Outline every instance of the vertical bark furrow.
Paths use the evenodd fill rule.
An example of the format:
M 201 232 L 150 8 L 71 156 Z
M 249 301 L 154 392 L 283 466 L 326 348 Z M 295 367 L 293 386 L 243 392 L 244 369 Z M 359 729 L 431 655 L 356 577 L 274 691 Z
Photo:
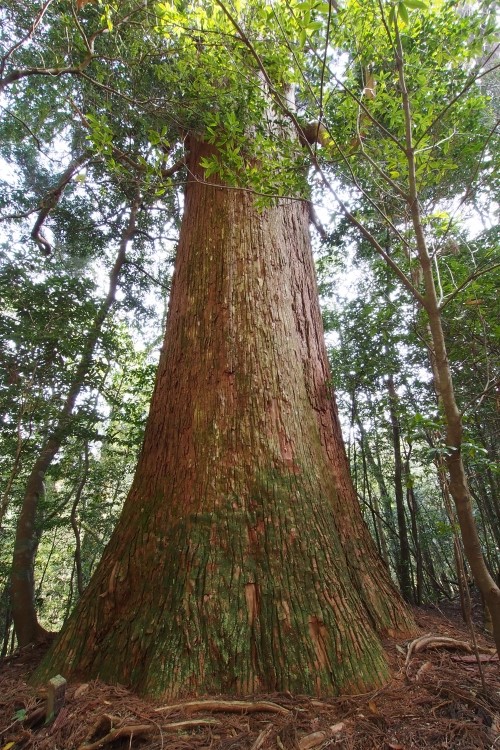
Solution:
M 143 447 L 136 476 L 120 522 L 86 594 L 48 661 L 52 670 L 58 667 L 128 683 L 145 693 L 174 697 L 196 693 L 244 693 L 280 690 L 328 694 L 363 690 L 386 679 L 388 673 L 376 630 L 411 629 L 411 617 L 396 594 L 364 526 L 352 486 L 328 385 L 329 375 L 316 290 L 306 207 L 288 200 L 274 208 L 257 211 L 249 194 L 205 185 L 193 178 L 188 186 L 165 341 Z M 191 144 L 190 172 L 202 180 L 199 159 L 206 146 Z M 114 562 L 124 559 L 131 547 L 129 567 L 112 574 Z M 93 632 L 89 616 L 100 620 Z

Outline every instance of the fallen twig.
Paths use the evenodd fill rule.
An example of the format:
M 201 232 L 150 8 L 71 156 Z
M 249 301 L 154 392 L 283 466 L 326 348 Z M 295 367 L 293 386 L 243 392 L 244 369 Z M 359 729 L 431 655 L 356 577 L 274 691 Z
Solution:
M 273 724 L 269 723 L 259 734 L 255 741 L 251 746 L 250 750 L 259 750 L 272 733 L 274 729 Z
M 183 729 L 190 729 L 198 727 L 207 725 L 212 726 L 221 724 L 218 720 L 210 718 L 201 718 L 197 719 L 193 719 L 175 722 L 165 725 L 161 725 L 161 729 L 165 731 L 177 731 Z

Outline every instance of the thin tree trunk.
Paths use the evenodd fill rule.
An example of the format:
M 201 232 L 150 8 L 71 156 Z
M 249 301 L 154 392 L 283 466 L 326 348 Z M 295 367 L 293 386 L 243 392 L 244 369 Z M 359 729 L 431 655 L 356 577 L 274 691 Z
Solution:
M 0 658 L 4 658 L 8 654 L 11 631 L 12 621 L 10 586 L 8 582 L 4 587 L 0 596 L 0 623 L 3 631 L 2 640 L 2 644 L 0 654 Z
M 449 364 L 439 308 L 429 255 L 425 258 L 426 249 L 425 244 L 422 253 L 422 262 L 427 295 L 427 309 L 433 346 L 432 355 L 436 389 L 445 419 L 445 428 L 446 454 L 444 458 L 449 479 L 447 483 L 454 502 L 466 558 L 475 581 L 490 611 L 493 625 L 493 635 L 497 649 L 500 653 L 500 591 L 488 569 L 484 558 L 472 508 L 472 502 L 461 454 L 462 434 L 462 417 L 456 402 L 451 371 Z
M 379 488 L 380 498 L 382 505 L 382 515 L 379 514 L 379 520 L 382 524 L 382 518 L 384 519 L 388 534 L 384 533 L 384 539 L 385 553 L 383 553 L 384 560 L 390 567 L 390 558 L 387 541 L 388 536 L 391 547 L 391 552 L 395 560 L 396 556 L 394 553 L 395 541 L 397 542 L 397 535 L 393 525 L 390 496 L 381 467 L 379 456 L 375 457 L 372 452 L 366 431 L 358 415 L 356 415 L 356 424 L 360 433 L 365 457 L 368 465 L 371 470 Z M 377 498 L 377 508 L 379 507 Z
M 115 299 L 119 276 L 126 259 L 126 248 L 134 233 L 136 216 L 139 204 L 137 200 L 131 207 L 129 220 L 121 241 L 118 254 L 110 274 L 108 293 L 88 334 L 86 342 L 65 400 L 55 424 L 42 446 L 28 478 L 21 509 L 17 524 L 11 576 L 12 610 L 18 642 L 20 647 L 44 638 L 48 633 L 38 622 L 34 598 L 34 568 L 37 545 L 37 515 L 40 499 L 43 495 L 45 476 L 68 433 L 76 401 L 83 387 L 104 322 Z
M 80 527 L 77 512 L 78 506 L 80 502 L 83 490 L 88 477 L 89 465 L 89 449 L 88 442 L 86 442 L 84 448 L 83 472 L 79 480 L 71 510 L 70 519 L 71 524 L 75 537 L 75 545 L 74 562 L 76 578 L 78 596 L 82 595 L 84 587 L 83 578 L 81 548 L 81 540 Z
M 389 568 L 389 558 L 385 534 L 382 523 L 377 495 L 372 493 L 370 485 L 370 480 L 365 452 L 365 444 L 362 438 L 360 443 L 363 471 L 363 484 L 368 496 L 368 503 L 372 518 L 372 520 L 378 551 L 385 563 Z
M 361 434 L 360 445 L 363 470 L 363 478 L 364 486 L 368 495 L 368 501 L 371 514 L 378 551 L 388 568 L 390 564 L 386 540 L 381 517 L 377 494 L 372 493 L 370 483 L 366 452 L 368 447 L 366 437 L 363 430 Z M 356 408 L 357 407 L 353 407 L 353 412 L 354 422 L 359 421 Z M 353 393 L 353 402 L 355 397 Z
M 397 407 L 398 398 L 395 388 L 393 376 L 389 374 L 386 383 L 389 399 L 389 411 L 391 424 L 394 459 L 394 482 L 396 506 L 398 529 L 399 547 L 397 563 L 397 574 L 403 596 L 407 602 L 413 602 L 413 588 L 411 578 L 411 562 L 404 502 L 403 475 L 403 464 L 401 452 L 401 441 Z
M 442 408 L 446 429 L 446 444 L 447 452 L 445 459 L 449 480 L 449 489 L 454 502 L 460 527 L 465 554 L 475 581 L 482 594 L 491 614 L 495 644 L 500 654 L 500 591 L 488 569 L 484 559 L 472 509 L 472 503 L 461 453 L 463 427 L 461 414 L 457 404 L 442 324 L 441 311 L 435 284 L 431 259 L 429 254 L 420 212 L 416 172 L 415 150 L 413 144 L 413 125 L 409 96 L 405 80 L 403 48 L 396 20 L 395 26 L 396 62 L 405 121 L 406 153 L 408 168 L 409 206 L 425 291 L 422 303 L 428 317 L 432 343 L 433 368 L 437 376 L 435 385 Z
M 412 618 L 394 588 L 363 522 L 353 489 L 331 389 L 309 237 L 307 205 L 287 199 L 267 210 L 256 210 L 251 194 L 206 183 L 199 159 L 214 151 L 191 138 L 188 165 L 189 178 L 165 338 L 143 446 L 135 478 L 120 519 L 99 566 L 37 678 L 62 670 L 66 676 L 78 673 L 129 684 L 142 693 L 172 697 L 198 693 L 246 693 L 281 690 L 328 694 L 361 690 L 386 680 L 387 672 L 377 632 L 412 629 Z
M 489 466 L 486 466 L 476 478 L 475 484 L 477 488 L 477 492 L 473 496 L 479 508 L 484 508 L 488 521 L 488 525 L 495 542 L 496 548 L 500 550 L 500 482 L 498 477 L 494 476 Z M 487 449 L 489 458 L 492 462 L 497 461 L 500 457 L 497 450 L 475 414 L 474 427 L 480 437 L 482 443 Z M 496 564 L 496 569 L 498 569 L 498 560 Z
M 405 474 L 407 478 L 407 503 L 410 515 L 411 530 L 411 534 L 413 542 L 415 562 L 415 576 L 416 580 L 415 587 L 415 602 L 418 606 L 422 603 L 423 589 L 423 561 L 418 522 L 418 506 L 413 487 L 409 480 L 411 475 L 410 468 L 410 464 L 411 446 L 405 458 Z
M 0 532 L 1 532 L 4 520 L 9 506 L 12 486 L 21 469 L 21 456 L 24 442 L 22 436 L 21 413 L 18 418 L 17 431 L 17 441 L 14 459 L 0 502 Z

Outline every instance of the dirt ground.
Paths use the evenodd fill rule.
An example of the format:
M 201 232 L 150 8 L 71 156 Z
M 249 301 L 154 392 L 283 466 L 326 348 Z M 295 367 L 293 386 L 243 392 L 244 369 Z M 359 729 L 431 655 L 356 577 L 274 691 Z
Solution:
M 141 699 L 124 688 L 100 683 L 68 684 L 64 705 L 53 721 L 45 724 L 46 696 L 30 687 L 26 681 L 44 652 L 41 647 L 21 650 L 0 662 L 0 750 L 124 750 L 132 748 L 148 750 L 323 750 L 334 748 L 345 750 L 412 750 L 416 748 L 445 748 L 449 750 L 500 749 L 500 667 L 498 656 L 492 654 L 492 640 L 477 627 L 476 631 L 481 669 L 476 656 L 466 649 L 472 638 L 462 621 L 456 604 L 439 607 L 415 608 L 415 617 L 422 634 L 436 637 L 412 642 L 388 640 L 386 646 L 393 673 L 392 681 L 381 689 L 368 694 L 327 699 L 279 694 L 249 697 L 245 702 L 222 696 L 181 702 L 170 706 Z M 443 642 L 442 638 L 451 638 L 462 644 Z

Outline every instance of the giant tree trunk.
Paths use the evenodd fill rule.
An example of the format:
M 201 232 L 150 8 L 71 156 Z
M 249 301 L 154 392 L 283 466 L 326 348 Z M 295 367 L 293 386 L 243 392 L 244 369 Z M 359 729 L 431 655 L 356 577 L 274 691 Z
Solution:
M 394 589 L 364 525 L 351 484 L 330 385 L 308 229 L 308 208 L 299 201 L 283 200 L 277 207 L 258 212 L 249 193 L 204 183 L 199 161 L 209 148 L 193 141 L 190 146 L 188 186 L 166 333 L 144 443 L 134 481 L 121 518 L 95 575 L 39 674 L 78 673 L 128 684 L 143 693 L 173 697 L 198 693 L 245 693 L 280 690 L 328 694 L 363 690 L 386 680 L 387 670 L 377 632 L 412 630 L 411 616 Z

